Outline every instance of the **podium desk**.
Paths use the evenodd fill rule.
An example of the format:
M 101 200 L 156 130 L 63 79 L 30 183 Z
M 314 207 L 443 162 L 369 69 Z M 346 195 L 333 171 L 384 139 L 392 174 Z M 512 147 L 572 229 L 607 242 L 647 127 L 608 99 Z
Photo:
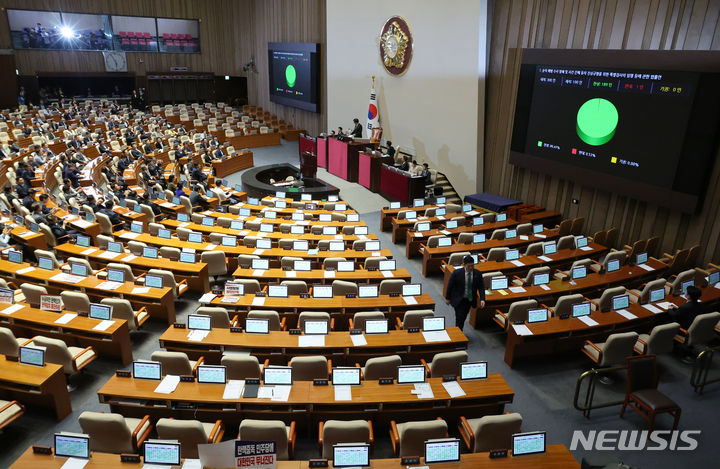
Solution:
M 317 137 L 316 141 L 317 147 L 316 151 L 317 157 L 317 163 L 319 167 L 326 169 L 328 168 L 328 137 Z
M 462 415 L 469 418 L 500 414 L 514 398 L 514 392 L 500 374 L 492 373 L 485 380 L 463 381 L 458 382 L 466 394 L 452 399 L 443 385 L 443 378 L 428 378 L 434 397 L 421 399 L 412 393 L 414 385 L 380 385 L 378 381 L 363 381 L 361 385 L 352 387 L 352 401 L 334 401 L 334 385 L 315 386 L 312 381 L 294 381 L 287 401 L 265 398 L 247 398 L 223 399 L 225 385 L 193 382 L 179 382 L 174 392 L 165 395 L 153 392 L 161 381 L 141 379 L 111 377 L 98 392 L 100 402 L 109 405 L 111 412 L 119 413 L 126 417 L 141 418 L 148 413 L 153 420 L 160 418 L 195 419 L 202 421 L 223 420 L 226 426 L 238 424 L 246 418 L 294 420 L 299 427 L 312 428 L 317 426 L 317 422 L 331 418 L 342 420 L 355 418 L 360 414 L 372 416 L 375 423 L 386 424 L 390 421 L 425 420 L 430 416 L 443 418 L 453 423 Z
M 411 204 L 414 199 L 419 198 L 423 198 L 425 193 L 425 179 L 419 176 L 413 176 L 406 172 L 397 170 L 388 165 L 382 165 L 381 169 L 380 192 L 385 198 L 394 201 L 399 201 L 404 205 Z
M 126 320 L 113 319 L 113 324 L 105 330 L 99 330 L 93 329 L 103 321 L 85 316 L 77 316 L 64 325 L 55 323 L 63 314 L 37 309 L 23 303 L 16 304 L 23 305 L 22 309 L 15 311 L 8 315 L 0 312 L 0 326 L 10 328 L 16 337 L 26 337 L 31 338 L 37 335 L 60 339 L 69 346 L 77 346 L 83 348 L 91 346 L 99 356 L 110 357 L 121 360 L 123 365 L 128 365 L 133 359 L 129 330 Z M 6 309 L 9 305 L 1 305 L 0 310 Z
M 317 162 L 317 157 L 315 154 L 308 152 L 304 152 L 300 154 L 300 170 L 302 179 L 308 178 L 312 179 L 316 178 L 318 165 Z
M 22 364 L 8 361 L 4 355 L 0 355 L 0 396 L 6 400 L 17 400 L 26 407 L 35 406 L 50 408 L 54 410 L 59 422 L 72 412 L 71 402 L 62 365 L 47 363 L 42 367 Z
M 248 352 L 257 358 L 262 363 L 267 359 L 271 364 L 284 366 L 290 358 L 298 356 L 323 355 L 332 360 L 332 366 L 353 366 L 357 363 L 364 364 L 368 358 L 398 354 L 406 364 L 419 364 L 421 358 L 429 362 L 436 353 L 467 349 L 468 339 L 458 327 L 446 328 L 450 341 L 427 342 L 422 332 L 411 333 L 406 330 L 389 330 L 387 334 L 363 334 L 367 345 L 355 346 L 352 339 L 354 336 L 347 331 L 333 331 L 324 337 L 324 345 L 312 347 L 300 346 L 300 336 L 291 334 L 287 331 L 271 331 L 267 334 L 236 333 L 224 328 L 213 328 L 201 342 L 189 341 L 187 329 L 178 329 L 171 326 L 159 338 L 160 346 L 169 351 L 180 351 L 186 353 L 190 359 L 196 360 L 202 355 L 207 364 L 220 364 L 223 352 L 241 351 Z
M 350 182 L 358 182 L 358 158 L 359 150 L 367 145 L 367 143 L 358 143 L 351 140 L 340 140 L 336 138 L 330 138 L 328 141 L 328 158 L 327 169 L 330 173 Z
M 238 171 L 249 168 L 254 166 L 253 153 L 251 152 L 236 152 L 236 153 L 219 161 L 213 161 L 212 166 L 215 172 L 215 177 L 219 178 L 223 178 Z
M 372 152 L 359 152 L 358 157 L 358 183 L 363 186 L 376 193 L 380 192 L 380 171 L 383 164 L 392 164 L 392 158 L 388 156 L 383 156 L 380 154 L 375 154 Z

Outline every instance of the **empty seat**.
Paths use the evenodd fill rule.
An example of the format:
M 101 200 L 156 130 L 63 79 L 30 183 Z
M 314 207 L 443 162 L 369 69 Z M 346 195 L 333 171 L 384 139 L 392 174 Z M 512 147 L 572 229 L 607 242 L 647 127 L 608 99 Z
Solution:
M 423 318 L 428 317 L 433 317 L 435 313 L 431 310 L 425 309 L 423 310 L 418 310 L 406 311 L 403 316 L 402 322 L 401 324 L 400 318 L 397 318 L 397 324 L 399 328 L 406 330 L 412 328 L 422 328 L 423 322 Z
M 308 293 L 308 287 L 306 282 L 301 280 L 285 280 L 281 282 L 281 285 L 287 286 L 288 295 L 295 295 L 295 296 Z
M 0 355 L 17 357 L 19 354 L 19 347 L 27 344 L 32 340 L 25 338 L 16 338 L 11 329 L 4 327 L 0 327 Z
M 237 317 L 236 315 L 231 322 L 228 310 L 222 307 L 213 307 L 203 306 L 197 309 L 196 314 L 210 316 L 211 320 L 211 328 L 222 328 L 227 329 L 236 325 Z
M 437 439 L 446 438 L 448 433 L 447 423 L 441 419 L 433 420 L 409 422 L 397 424 L 393 419 L 390 423 L 390 434 L 394 452 L 396 457 L 416 456 L 424 453 L 425 449 L 424 442 L 430 439 Z
M 61 296 L 63 308 L 69 311 L 80 313 L 89 313 L 90 303 L 89 297 L 84 293 L 69 291 L 62 291 Z
M 327 379 L 330 373 L 331 363 L 325 356 L 298 356 L 292 358 L 289 363 L 292 370 L 292 374 L 293 380 L 304 381 L 311 381 L 315 379 Z
M 510 413 L 499 415 L 488 415 L 480 418 L 468 419 L 461 415 L 458 427 L 460 434 L 468 449 L 473 452 L 485 452 L 500 448 L 512 448 L 512 435 L 521 432 L 522 416 L 518 413 Z
M 145 306 L 136 311 L 132 307 L 131 303 L 127 299 L 113 298 L 105 298 L 101 300 L 101 304 L 112 306 L 112 318 L 117 319 L 126 320 L 130 331 L 135 331 L 145 323 L 150 318 Z
M 366 321 L 371 320 L 386 320 L 386 317 L 384 313 L 380 311 L 368 311 L 366 312 L 358 312 L 353 315 L 353 318 L 350 319 L 350 328 L 355 329 L 364 330 L 365 328 Z
M 186 376 L 193 375 L 197 366 L 203 363 L 202 357 L 196 361 L 191 361 L 184 352 L 165 351 L 157 350 L 152 353 L 151 358 L 153 361 L 157 361 L 161 363 L 162 371 L 162 375 L 171 375 Z
M 252 319 L 268 319 L 268 327 L 270 331 L 276 331 L 285 330 L 285 325 L 286 319 L 284 318 L 280 319 L 278 311 L 268 310 L 250 310 L 248 313 L 247 318 Z
M 339 280 L 334 280 L 332 284 L 332 290 L 333 296 L 339 297 L 343 297 L 349 294 L 358 294 L 358 286 L 356 283 L 347 281 Z
M 227 380 L 233 380 L 258 379 L 262 377 L 262 368 L 256 356 L 239 354 L 233 353 L 235 354 L 223 354 L 221 361 L 221 365 L 226 367 Z
M 0 399 L 0 430 L 7 426 L 14 421 L 24 414 L 25 407 L 16 400 L 9 401 Z
M 97 358 L 97 356 L 92 347 L 81 348 L 77 347 L 68 347 L 62 340 L 50 338 L 42 336 L 38 336 L 33 339 L 34 346 L 46 347 L 45 356 L 45 361 L 51 363 L 55 363 L 62 366 L 65 374 L 69 375 L 82 370 L 84 368 Z
M 603 367 L 607 367 L 624 363 L 626 358 L 632 355 L 634 346 L 638 338 L 638 334 L 634 332 L 610 334 L 606 342 L 595 344 L 587 339 L 582 350 L 593 362 L 596 366 Z
M 461 351 L 445 352 L 435 354 L 429 366 L 423 358 L 421 360 L 431 378 L 447 376 L 460 376 L 460 363 L 466 362 L 468 359 L 468 355 L 466 351 L 462 350 Z
M 372 423 L 370 420 L 354 420 L 348 421 L 328 420 L 325 422 L 319 422 L 319 439 L 320 457 L 326 459 L 333 459 L 333 445 L 348 443 L 364 443 L 372 445 L 374 442 Z
M 378 357 L 374 357 L 367 360 L 364 367 L 362 367 L 363 378 L 366 380 L 377 380 L 381 378 L 391 378 L 395 379 L 397 376 L 397 367 L 403 364 L 400 355 L 390 355 L 392 356 Z
M 244 419 L 240 424 L 239 428 L 238 439 L 249 441 L 274 441 L 276 445 L 277 460 L 289 460 L 293 455 L 296 436 L 294 420 L 287 427 L 282 420 L 266 420 Z
M 224 426 L 221 420 L 211 423 L 206 423 L 195 420 L 182 420 L 162 418 L 157 421 L 156 428 L 159 439 L 166 440 L 177 440 L 181 446 L 181 454 L 182 458 L 198 458 L 197 444 L 202 444 L 217 443 L 221 441 L 224 434 Z
M 510 305 L 507 314 L 497 310 L 494 319 L 495 322 L 506 330 L 510 327 L 510 325 L 520 321 L 526 322 L 528 318 L 528 311 L 537 307 L 538 304 L 536 300 L 532 299 L 516 301 Z
M 124 417 L 120 414 L 114 413 L 83 411 L 78 418 L 82 431 L 90 436 L 90 451 L 119 454 L 123 453 L 138 453 L 143 443 L 148 437 L 153 427 L 148 414 L 141 419 Z
M 648 354 L 655 354 L 668 353 L 672 352 L 674 344 L 674 338 L 680 329 L 680 325 L 676 322 L 656 326 L 651 330 L 649 334 L 640 334 L 634 347 L 635 352 L 641 355 Z
M 21 290 L 26 302 L 33 307 L 38 308 L 40 304 L 40 296 L 48 293 L 45 287 L 32 284 L 28 283 L 24 283 L 19 286 Z
M 402 287 L 406 284 L 405 280 L 401 279 L 386 279 L 382 280 L 379 286 L 379 294 L 384 295 L 388 295 L 392 293 L 396 293 L 400 294 L 402 291 Z

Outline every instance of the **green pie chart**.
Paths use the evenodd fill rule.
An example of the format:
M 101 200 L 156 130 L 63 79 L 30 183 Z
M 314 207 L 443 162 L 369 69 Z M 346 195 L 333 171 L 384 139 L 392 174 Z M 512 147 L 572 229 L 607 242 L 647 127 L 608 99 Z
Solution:
M 601 98 L 592 98 L 584 103 L 578 110 L 576 122 L 576 130 L 580 139 L 587 144 L 595 146 L 603 145 L 611 140 L 615 133 L 619 119 L 619 115 L 615 106 L 608 100 Z
M 288 87 L 292 88 L 293 87 L 295 86 L 296 78 L 296 71 L 294 66 L 292 65 L 288 65 L 285 70 L 285 76 Z

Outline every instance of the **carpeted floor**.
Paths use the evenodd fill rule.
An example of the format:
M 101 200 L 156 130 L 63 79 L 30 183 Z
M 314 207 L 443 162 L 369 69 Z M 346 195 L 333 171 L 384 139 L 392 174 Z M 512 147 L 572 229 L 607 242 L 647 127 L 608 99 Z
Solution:
M 579 353 L 522 361 L 512 370 L 503 361 L 505 336 L 497 327 L 471 331 L 467 325 L 464 331 L 470 340 L 468 351 L 471 359 L 488 360 L 490 372 L 500 372 L 516 393 L 514 402 L 507 407 L 508 411 L 521 413 L 523 417 L 523 431 L 547 430 L 549 444 L 561 443 L 570 446 L 574 430 L 592 430 L 629 431 L 646 429 L 645 421 L 630 410 L 623 419 L 618 418 L 619 406 L 594 411 L 589 421 L 573 408 L 573 396 L 578 376 L 589 368 L 589 361 Z M 696 395 L 689 384 L 691 368 L 673 355 L 659 357 L 661 373 L 660 389 L 671 397 L 683 408 L 680 430 L 702 430 L 696 451 L 591 451 L 577 450 L 572 453 L 579 460 L 585 456 L 620 459 L 633 467 L 657 469 L 683 467 L 711 468 L 719 466 L 714 446 L 718 440 L 714 429 L 720 410 L 720 384 L 710 385 L 703 396 Z M 108 411 L 107 406 L 99 404 L 96 392 L 109 378 L 119 366 L 117 361 L 100 359 L 72 381 L 78 388 L 71 393 L 73 413 L 61 422 L 56 422 L 48 412 L 31 409 L 1 434 L 0 467 L 7 467 L 31 444 L 52 445 L 52 434 L 59 431 L 80 432 L 77 416 L 84 410 Z M 392 245 L 389 233 L 380 232 L 379 211 L 388 202 L 356 184 L 348 183 L 321 170 L 318 177 L 340 188 L 342 198 L 358 211 L 372 233 L 378 233 L 382 247 L 391 249 L 399 267 L 408 269 L 415 281 L 423 281 L 423 292 L 428 292 L 436 302 L 436 312 L 449 320 L 453 318 L 453 310 L 443 302 L 441 277 L 423 278 L 419 260 L 408 260 L 404 253 L 404 245 Z M 168 326 L 160 323 L 147 323 L 143 331 L 132 335 L 134 359 L 149 359 L 152 352 L 158 348 L 158 337 Z M 285 162 L 298 164 L 297 142 L 286 142 L 282 146 L 253 149 L 255 166 Z M 307 459 L 317 457 L 317 429 L 301 429 L 294 459 Z M 617 376 L 614 385 L 598 385 L 596 400 L 600 401 L 617 400 L 623 395 L 625 382 L 622 376 Z M 388 434 L 385 429 L 376 429 L 374 458 L 392 457 Z M 177 303 L 178 321 L 184 322 L 187 314 L 198 308 L 197 296 L 190 296 Z M 671 419 L 662 415 L 657 421 L 656 430 L 670 429 Z M 227 178 L 232 185 L 240 183 L 240 172 Z M 236 435 L 237 428 L 228 428 L 225 435 Z M 452 433 L 456 422 L 448 422 Z

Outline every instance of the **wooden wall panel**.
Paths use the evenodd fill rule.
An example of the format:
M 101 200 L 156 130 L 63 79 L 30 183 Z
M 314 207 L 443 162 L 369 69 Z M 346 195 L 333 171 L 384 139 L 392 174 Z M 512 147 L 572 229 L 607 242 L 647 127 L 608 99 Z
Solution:
M 661 236 L 661 248 L 665 253 L 696 244 L 702 245 L 702 261 L 720 261 L 720 174 L 720 163 L 714 165 L 702 211 L 699 215 L 682 214 L 651 204 L 615 194 L 610 190 L 600 190 L 514 166 L 508 163 L 517 82 L 522 48 L 590 48 L 613 49 L 720 50 L 720 2 L 712 0 L 503 0 L 492 2 L 487 89 L 487 111 L 485 144 L 484 187 L 486 191 L 544 206 L 561 212 L 568 217 L 586 217 L 586 233 L 614 226 L 620 230 L 620 243 L 626 243 L 656 235 Z M 573 197 L 581 200 L 578 205 L 572 204 Z
M 251 35 L 254 41 L 253 53 L 257 72 L 248 74 L 248 84 L 249 102 L 259 105 L 289 122 L 294 123 L 297 128 L 305 129 L 312 135 L 316 135 L 325 129 L 326 123 L 327 107 L 326 103 L 325 64 L 326 17 L 324 0 L 254 0 L 252 6 Z M 321 107 L 320 112 L 314 113 L 269 102 L 267 42 L 308 42 L 321 44 L 321 63 L 320 67 L 321 87 L 320 93 Z

